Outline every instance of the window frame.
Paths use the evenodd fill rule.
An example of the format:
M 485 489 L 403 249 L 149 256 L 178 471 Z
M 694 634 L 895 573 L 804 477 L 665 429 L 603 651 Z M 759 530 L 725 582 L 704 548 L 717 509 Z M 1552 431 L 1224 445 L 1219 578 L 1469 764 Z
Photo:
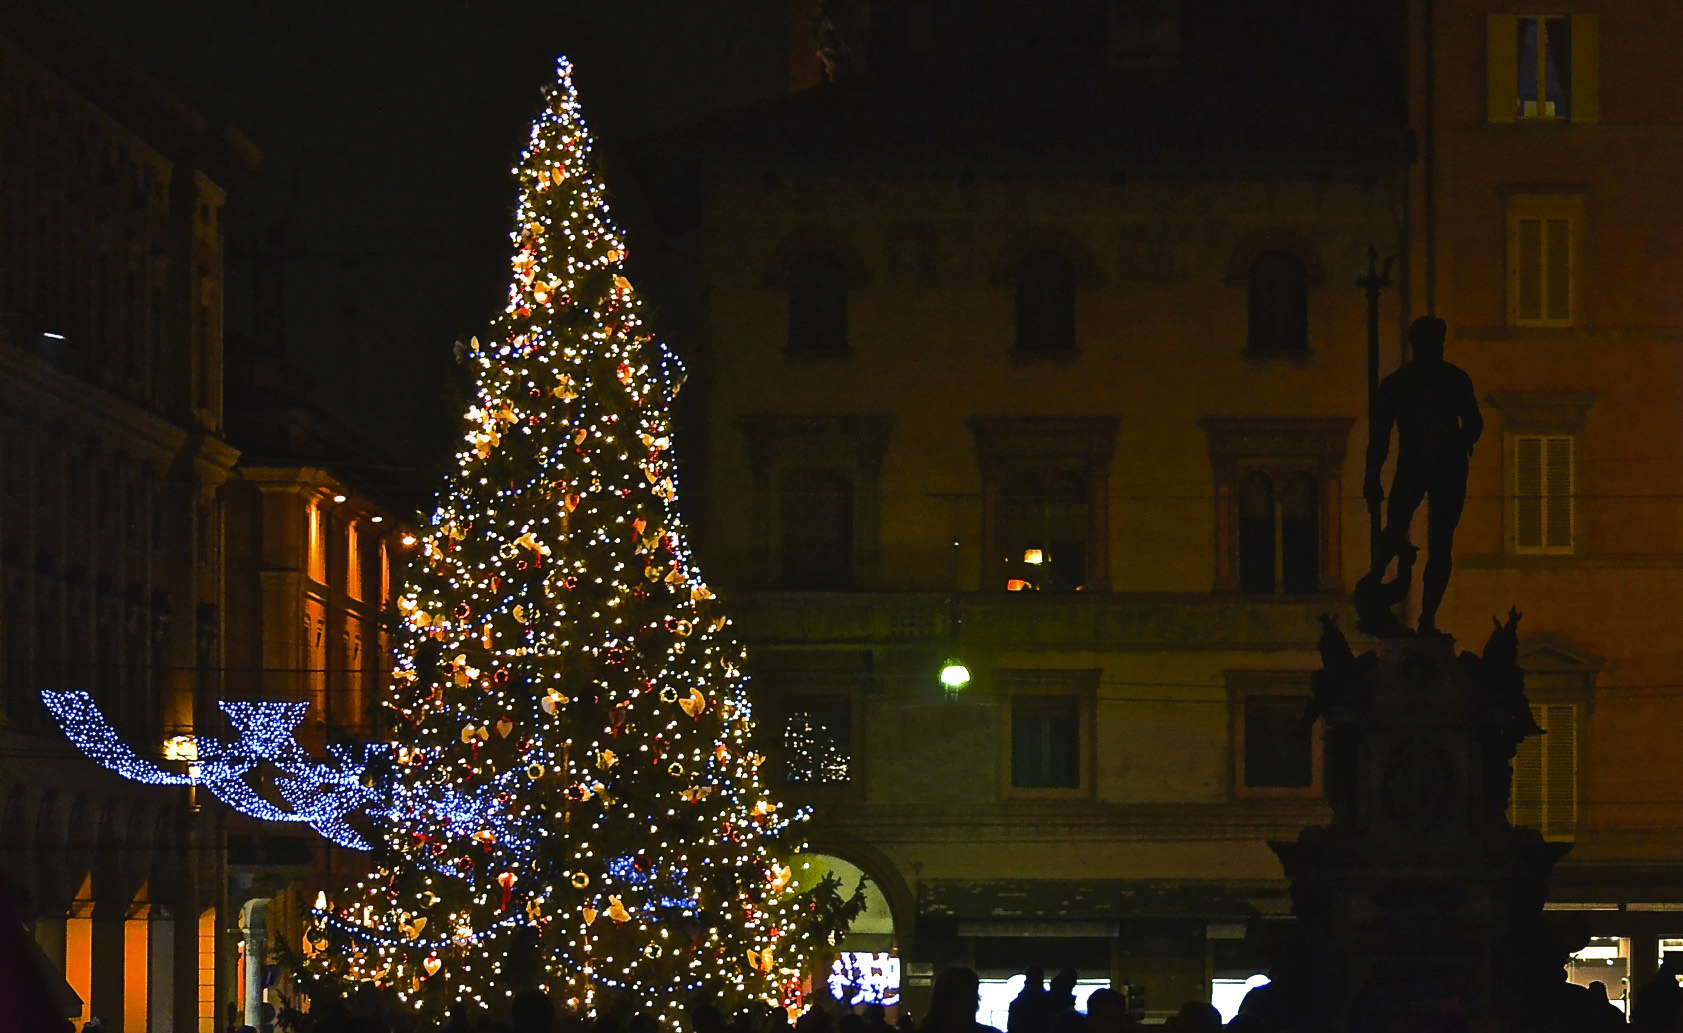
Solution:
M 1096 701 L 1101 669 L 1006 669 L 995 672 L 995 691 L 1001 700 L 999 728 L 999 784 L 1002 799 L 1069 800 L 1091 799 L 1094 795 L 1096 755 Z M 1016 705 L 1018 700 L 1038 700 L 1069 699 L 1075 702 L 1078 774 L 1077 783 L 1074 787 L 1016 786 L 1014 757 Z
M 1506 210 L 1507 314 L 1509 325 L 1516 327 L 1553 329 L 1579 326 L 1582 319 L 1582 288 L 1584 201 L 1582 194 L 1516 194 L 1509 194 Z M 1521 312 L 1523 288 L 1521 225 L 1529 220 L 1540 223 L 1537 294 L 1539 299 L 1539 313 L 1534 317 Z M 1564 279 L 1566 296 L 1565 316 L 1551 316 L 1549 286 L 1555 264 L 1550 256 L 1548 224 L 1557 221 L 1566 222 L 1566 267 Z
M 782 480 L 796 471 L 811 469 L 831 469 L 853 484 L 853 591 L 874 583 L 880 563 L 881 536 L 880 515 L 881 467 L 895 420 L 892 414 L 864 414 L 821 416 L 759 414 L 740 417 L 736 423 L 744 439 L 753 489 L 750 520 L 755 585 L 779 591 L 782 585 Z
M 1546 842 L 1574 842 L 1582 824 L 1584 743 L 1587 724 L 1586 703 L 1545 699 L 1530 702 L 1533 720 L 1545 732 L 1526 737 L 1519 745 L 1512 761 L 1512 787 L 1507 814 L 1511 824 L 1535 828 Z M 1563 778 L 1555 768 L 1560 759 L 1553 753 L 1556 743 L 1548 740 L 1551 728 L 1558 732 L 1557 721 L 1569 715 L 1573 741 L 1568 745 L 1570 770 Z M 1520 801 L 1521 780 L 1534 757 L 1536 765 L 1537 800 Z M 1556 804 L 1557 794 L 1568 797 L 1569 814 L 1561 815 Z M 1565 785 L 1564 793 L 1558 788 L 1563 781 Z
M 1579 555 L 1583 550 L 1585 531 L 1578 499 L 1582 496 L 1580 461 L 1584 445 L 1587 417 L 1598 396 L 1591 392 L 1538 391 L 1493 392 L 1487 400 L 1502 417 L 1501 498 L 1502 507 L 1501 548 L 1505 555 L 1535 557 Z M 1522 437 L 1568 437 L 1572 439 L 1571 546 L 1564 550 L 1546 551 L 1518 547 L 1517 481 L 1518 477 L 1516 440 Z
M 858 547 L 858 531 L 855 525 L 858 516 L 857 485 L 848 472 L 833 465 L 814 465 L 785 469 L 778 478 L 777 488 L 778 586 L 785 591 L 851 591 L 857 579 Z M 797 571 L 789 562 L 791 551 L 790 530 L 791 504 L 798 478 L 822 475 L 833 477 L 836 486 L 845 485 L 845 493 L 818 492 L 837 501 L 836 514 L 840 514 L 843 507 L 839 504 L 845 499 L 846 520 L 845 541 L 830 542 L 840 551 L 845 550 L 845 565 L 834 578 L 826 578 L 824 569 L 810 566 L 798 572 L 808 575 L 801 583 L 791 583 Z
M 1230 771 L 1229 776 L 1229 792 L 1232 800 L 1307 800 L 1323 798 L 1325 792 L 1323 720 L 1317 719 L 1308 730 L 1310 755 L 1311 780 L 1308 786 L 1253 786 L 1247 783 L 1247 705 L 1251 699 L 1300 699 L 1306 707 L 1312 695 L 1310 681 L 1312 672 L 1305 670 L 1235 670 L 1224 672 L 1228 690 Z
M 860 719 L 858 694 L 840 686 L 819 684 L 812 689 L 799 691 L 781 698 L 777 724 L 778 776 L 777 784 L 780 791 L 807 794 L 845 794 L 856 790 L 861 780 Z M 797 782 L 791 780 L 792 767 L 787 746 L 788 725 L 793 716 L 817 700 L 822 700 L 847 713 L 846 746 L 847 779 L 840 782 Z
M 1313 277 L 1310 263 L 1292 247 L 1275 246 L 1261 249 L 1250 255 L 1245 272 L 1246 308 L 1246 354 L 1261 357 L 1304 357 L 1312 354 L 1309 329 L 1309 302 Z M 1278 335 L 1281 339 L 1292 338 L 1294 343 L 1283 346 L 1258 344 L 1258 338 L 1261 324 L 1257 317 L 1266 293 L 1261 288 L 1271 285 L 1259 281 L 1259 265 L 1277 256 L 1294 264 L 1289 273 L 1296 279 L 1290 284 L 1279 283 L 1271 286 L 1289 288 L 1293 293 L 1289 299 L 1282 293 L 1280 298 L 1298 310 L 1292 314 L 1293 324 Z
M 1062 470 L 1081 474 L 1087 495 L 1087 535 L 1083 591 L 1106 591 L 1109 587 L 1109 475 L 1119 420 L 1113 416 L 1091 417 L 973 417 L 968 421 L 974 440 L 982 496 L 981 575 L 983 591 L 1005 591 L 1014 559 L 1003 554 L 1004 515 L 1009 496 L 1004 487 L 1014 475 L 1027 474 L 1038 476 Z
M 1534 127 L 1595 124 L 1600 121 L 1599 82 L 1599 17 L 1592 14 L 1577 14 L 1556 10 L 1520 10 L 1509 13 L 1492 13 L 1487 16 L 1486 87 L 1486 123 Z M 1568 21 L 1569 57 L 1565 71 L 1568 113 L 1560 117 L 1521 114 L 1519 96 L 1519 21 L 1526 18 L 1539 19 L 1563 18 Z
M 869 651 L 828 650 L 804 651 L 766 651 L 755 655 L 752 672 L 757 705 L 762 705 L 765 721 L 757 723 L 760 752 L 769 759 L 768 783 L 794 801 L 834 801 L 862 799 L 869 771 L 865 734 L 866 698 L 875 687 L 874 662 Z M 784 741 L 787 720 L 799 702 L 811 699 L 845 699 L 849 716 L 849 781 L 830 785 L 791 783 L 788 779 L 788 761 Z
M 1345 591 L 1342 579 L 1342 477 L 1352 419 L 1341 417 L 1206 417 L 1199 422 L 1206 434 L 1212 469 L 1215 524 L 1213 591 L 1240 595 L 1251 600 L 1300 599 Z M 1318 547 L 1317 586 L 1313 592 L 1283 592 L 1283 569 L 1275 568 L 1275 591 L 1271 594 L 1242 593 L 1240 563 L 1241 522 L 1239 488 L 1246 477 L 1255 472 L 1266 473 L 1275 485 L 1276 547 L 1283 532 L 1278 488 L 1294 474 L 1309 473 L 1316 487 Z
M 1507 436 L 1509 472 L 1507 487 L 1509 538 L 1513 555 L 1542 556 L 1576 555 L 1578 538 L 1577 489 L 1578 435 L 1572 433 L 1508 432 Z M 1536 441 L 1540 442 L 1538 479 L 1542 487 L 1539 497 L 1539 541 L 1534 545 L 1521 542 L 1520 515 L 1520 478 L 1522 474 L 1519 452 L 1521 441 Z M 1549 476 L 1550 464 L 1548 452 L 1550 442 L 1564 442 L 1567 449 L 1567 483 L 1565 495 L 1567 513 L 1566 544 L 1550 545 L 1549 503 L 1555 496 Z
M 808 248 L 789 257 L 785 274 L 784 293 L 786 305 L 786 322 L 783 352 L 789 357 L 805 359 L 844 358 L 852 353 L 851 310 L 854 290 L 847 260 L 824 246 Z M 797 334 L 798 328 L 817 323 L 811 312 L 803 319 L 797 307 L 800 300 L 811 302 L 822 300 L 825 307 L 835 306 L 839 311 L 840 329 L 826 324 L 823 335 Z M 807 271 L 821 266 L 829 280 L 806 279 Z M 827 347 L 813 347 L 811 341 L 822 339 L 828 342 L 832 337 L 840 341 Z M 828 294 L 828 289 L 839 289 L 839 300 Z M 804 286 L 811 290 L 810 298 L 800 289 Z
M 1548 841 L 1572 841 L 1585 823 L 1583 819 L 1586 805 L 1587 774 L 1585 764 L 1590 755 L 1587 747 L 1592 731 L 1596 682 L 1606 660 L 1546 634 L 1521 641 L 1518 656 L 1518 664 L 1526 673 L 1526 688 L 1535 721 L 1537 708 L 1567 707 L 1571 709 L 1575 720 L 1575 744 L 1572 779 L 1574 821 L 1570 835 L 1536 826 Z M 1526 816 L 1518 813 L 1517 786 L 1507 811 L 1510 823 Z M 1517 775 L 1520 757 L 1516 754 L 1514 767 Z M 1546 712 L 1538 724 L 1545 724 L 1549 718 Z M 1527 743 L 1537 741 L 1538 737 L 1529 737 Z
M 1014 359 L 1023 360 L 1077 358 L 1081 352 L 1079 326 L 1080 271 L 1075 257 L 1058 247 L 1036 247 L 1019 255 L 1012 273 L 1014 333 L 1011 354 Z M 1056 347 L 1028 347 L 1024 341 L 1040 339 L 1032 332 L 1026 332 L 1029 303 L 1051 302 L 1054 292 L 1059 306 L 1067 306 L 1067 310 L 1057 313 L 1060 324 Z M 1045 278 L 1036 281 L 1028 279 L 1028 273 L 1037 271 L 1048 274 Z M 1033 269 L 1034 264 L 1042 264 L 1042 269 Z

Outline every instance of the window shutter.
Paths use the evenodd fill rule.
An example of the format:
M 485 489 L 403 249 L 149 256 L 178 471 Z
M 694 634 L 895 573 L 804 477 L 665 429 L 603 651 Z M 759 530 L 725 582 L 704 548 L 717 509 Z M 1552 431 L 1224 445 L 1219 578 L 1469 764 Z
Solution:
M 1487 21 L 1487 120 L 1492 123 L 1510 123 L 1515 121 L 1518 103 L 1518 63 L 1517 18 L 1511 15 L 1491 14 Z
M 1543 523 L 1543 437 L 1528 436 L 1515 438 L 1515 507 L 1516 547 L 1522 550 L 1541 548 L 1544 544 Z
M 1541 750 L 1545 796 L 1543 821 L 1539 829 L 1547 839 L 1574 839 L 1577 826 L 1576 796 L 1577 712 L 1573 705 L 1550 705 L 1540 708 L 1545 713 L 1545 729 Z
M 1548 219 L 1545 225 L 1545 238 L 1542 258 L 1547 320 L 1552 323 L 1571 322 L 1571 307 L 1570 274 L 1572 258 L 1570 221 L 1565 219 Z
M 1513 773 L 1510 810 L 1510 821 L 1517 826 L 1539 827 L 1543 825 L 1544 810 L 1543 806 L 1544 790 L 1543 736 L 1533 735 L 1523 740 L 1518 747 L 1512 763 Z M 1539 724 L 1543 723 L 1542 708 L 1532 707 L 1533 717 Z
M 1545 534 L 1542 544 L 1552 550 L 1570 550 L 1573 546 L 1573 438 L 1566 436 L 1551 436 L 1541 440 L 1544 453 L 1544 476 L 1545 497 L 1543 501 Z
M 1514 290 L 1516 322 L 1538 322 L 1544 317 L 1544 220 L 1533 218 L 1517 219 L 1516 230 L 1515 282 Z
M 1514 438 L 1514 540 L 1517 552 L 1569 553 L 1574 549 L 1574 439 L 1568 435 L 1528 435 Z
M 1598 40 L 1598 17 L 1594 15 L 1573 15 L 1570 20 L 1571 50 L 1571 121 L 1577 123 L 1595 123 L 1599 121 Z

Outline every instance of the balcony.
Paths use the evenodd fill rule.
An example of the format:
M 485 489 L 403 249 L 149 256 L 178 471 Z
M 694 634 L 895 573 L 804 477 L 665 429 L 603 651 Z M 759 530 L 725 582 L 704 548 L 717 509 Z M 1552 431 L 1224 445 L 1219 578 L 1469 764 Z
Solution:
M 937 644 L 951 639 L 957 624 L 965 641 L 1009 649 L 1116 650 L 1256 650 L 1312 648 L 1320 633 L 1316 615 L 1335 612 L 1348 633 L 1354 626 L 1354 612 L 1343 595 L 1255 598 L 1234 594 L 1190 593 L 989 593 L 791 592 L 727 592 L 724 601 L 744 641 L 751 646 L 847 647 Z

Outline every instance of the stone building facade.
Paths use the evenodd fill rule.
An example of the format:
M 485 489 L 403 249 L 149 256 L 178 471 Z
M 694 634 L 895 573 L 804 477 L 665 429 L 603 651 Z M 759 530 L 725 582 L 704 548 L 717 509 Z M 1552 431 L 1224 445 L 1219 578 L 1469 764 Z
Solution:
M 957 13 L 937 5 L 892 4 L 861 38 L 875 47 L 826 83 L 672 141 L 665 153 L 706 155 L 688 170 L 696 205 L 666 210 L 668 228 L 698 227 L 707 309 L 690 389 L 705 453 L 684 472 L 700 495 L 698 555 L 749 645 L 766 742 L 785 792 L 814 806 L 813 847 L 840 870 L 865 872 L 880 893 L 881 924 L 847 949 L 896 952 L 913 1012 L 939 966 L 960 961 L 999 981 L 1032 965 L 1145 988 L 1149 1010 L 1164 1011 L 1264 969 L 1274 922 L 1288 911 L 1280 869 L 1267 844 L 1322 819 L 1320 743 L 1301 720 L 1321 612 L 1339 613 L 1368 553 L 1361 499 L 1367 300 L 1354 285 L 1369 253 L 1398 254 L 1405 192 L 1400 20 L 1341 4 L 1309 5 L 1334 31 L 1307 35 L 1238 4 L 1230 24 L 1179 18 L 1176 4 L 1067 5 L 1094 16 L 1092 25 L 1016 25 L 1011 4 L 967 6 L 964 26 L 916 27 Z M 672 167 L 649 161 L 651 193 L 670 198 Z M 946 690 L 937 676 L 949 660 L 968 668 L 968 686 Z M 1383 297 L 1382 326 L 1392 341 L 1401 317 L 1395 291 Z M 1349 39 L 1393 40 L 1398 49 L 1355 58 Z
M 1618 991 L 1621 977 L 1640 987 L 1656 967 L 1661 950 L 1683 948 L 1683 889 L 1674 864 L 1683 848 L 1683 793 L 1669 765 L 1670 744 L 1683 721 L 1683 648 L 1670 617 L 1683 603 L 1683 394 L 1679 390 L 1683 297 L 1673 284 L 1683 249 L 1683 217 L 1663 201 L 1678 175 L 1679 113 L 1662 98 L 1671 63 L 1664 42 L 1683 30 L 1683 13 L 1668 5 L 1586 1 L 1553 7 L 1441 1 L 1411 4 L 1410 110 L 1421 149 L 1410 171 L 1408 305 L 1443 316 L 1451 326 L 1447 356 L 1469 372 L 1484 402 L 1487 426 L 1473 459 L 1445 627 L 1474 631 L 1513 603 L 1522 611 L 1529 691 L 1546 733 L 1523 749 L 1515 771 L 1524 820 L 1572 848 L 1557 870 L 1551 906 L 1595 942 L 1577 971 Z
M 223 663 L 222 492 L 237 458 L 222 436 L 223 207 L 226 188 L 255 166 L 257 153 L 242 136 L 217 129 L 99 47 L 45 27 L 18 7 L 0 15 L 0 524 L 0 675 L 5 709 L 0 734 L 0 872 L 43 949 L 82 1001 L 82 1012 L 129 1031 L 217 1028 L 222 975 L 213 963 L 229 932 L 218 919 L 223 873 L 219 820 L 185 793 L 124 783 L 68 748 L 38 697 L 42 688 L 89 690 L 129 741 L 159 753 L 164 739 L 211 721 Z

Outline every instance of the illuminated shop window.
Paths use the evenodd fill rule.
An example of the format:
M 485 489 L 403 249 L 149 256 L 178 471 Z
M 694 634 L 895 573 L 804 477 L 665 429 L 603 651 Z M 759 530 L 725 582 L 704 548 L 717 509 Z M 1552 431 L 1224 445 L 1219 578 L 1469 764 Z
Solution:
M 893 953 L 863 952 L 843 952 L 836 957 L 825 980 L 831 996 L 849 1008 L 867 1004 L 879 1004 L 889 1008 L 900 1002 L 900 961 Z

